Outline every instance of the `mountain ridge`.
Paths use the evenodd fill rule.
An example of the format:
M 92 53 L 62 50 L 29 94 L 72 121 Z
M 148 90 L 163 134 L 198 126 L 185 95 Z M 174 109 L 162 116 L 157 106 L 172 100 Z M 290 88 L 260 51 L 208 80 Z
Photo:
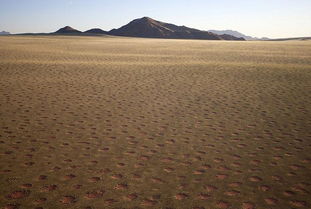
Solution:
M 0 31 L 0 35 L 10 35 L 12 33 L 5 31 Z
M 103 30 L 99 28 L 94 28 L 90 29 L 86 31 L 82 32 L 84 33 L 93 34 L 108 34 L 108 32 Z
M 208 30 L 208 31 L 219 35 L 223 35 L 226 34 L 231 35 L 237 37 L 241 37 L 245 39 L 246 40 L 269 40 L 269 38 L 265 37 L 260 38 L 249 36 L 234 30 Z
M 123 26 L 117 29 L 113 29 L 109 31 L 105 31 L 99 28 L 94 28 L 83 32 L 68 26 L 61 28 L 55 32 L 49 34 L 66 35 L 104 35 L 123 36 L 130 37 L 153 38 L 176 39 L 189 39 L 212 40 L 245 40 L 242 38 L 238 38 L 234 36 L 225 34 L 226 35 L 219 35 L 209 32 L 183 26 L 179 26 L 169 23 L 162 22 L 148 17 L 144 17 L 135 19 Z
M 117 29 L 112 29 L 109 33 L 110 35 L 121 36 L 137 37 L 150 38 L 155 38 L 178 39 L 191 39 L 212 40 L 243 40 L 245 39 L 235 37 L 230 35 L 226 36 L 222 36 L 209 32 L 183 26 L 179 26 L 169 23 L 167 23 L 155 20 L 149 17 L 145 17 L 141 18 L 133 20 L 127 24 Z

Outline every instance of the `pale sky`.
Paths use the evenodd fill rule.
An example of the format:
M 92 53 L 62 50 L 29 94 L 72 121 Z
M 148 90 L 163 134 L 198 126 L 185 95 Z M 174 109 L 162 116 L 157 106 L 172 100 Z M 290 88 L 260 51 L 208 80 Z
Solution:
M 53 32 L 62 27 L 69 25 L 79 30 L 84 31 L 88 29 L 98 27 L 104 30 L 108 30 L 119 27 L 134 19 L 146 16 L 165 22 L 206 30 L 214 29 L 219 30 L 232 29 L 251 36 L 275 38 L 294 37 L 311 36 L 311 0 L 220 0 L 130 0 L 25 0 L 0 0 L 0 31 L 4 30 L 13 33 L 38 32 Z

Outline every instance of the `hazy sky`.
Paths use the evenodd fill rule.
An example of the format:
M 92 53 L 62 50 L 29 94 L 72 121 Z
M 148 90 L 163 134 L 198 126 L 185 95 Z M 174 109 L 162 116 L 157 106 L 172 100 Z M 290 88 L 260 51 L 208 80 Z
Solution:
M 280 37 L 288 37 L 311 36 L 311 0 L 210 0 L 100 0 L 0 0 L 0 31 L 5 30 L 13 33 L 30 32 L 50 32 L 55 31 L 61 27 L 68 25 L 80 30 L 85 30 L 96 27 L 106 30 L 119 27 L 127 23 L 133 19 L 148 16 L 155 19 L 180 25 L 184 25 L 204 30 L 215 29 L 230 29 L 237 30 L 248 35 L 256 36 L 260 37 L 265 36 L 273 38 Z

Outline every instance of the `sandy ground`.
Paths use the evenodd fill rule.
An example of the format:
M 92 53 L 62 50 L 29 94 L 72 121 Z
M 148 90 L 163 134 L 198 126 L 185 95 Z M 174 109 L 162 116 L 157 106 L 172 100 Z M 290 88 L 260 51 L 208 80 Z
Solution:
M 87 37 L 0 37 L 0 208 L 11 209 L 15 208 L 52 209 L 58 208 L 105 209 L 109 208 L 202 209 L 272 209 L 311 208 L 311 41 L 273 42 L 236 42 Z

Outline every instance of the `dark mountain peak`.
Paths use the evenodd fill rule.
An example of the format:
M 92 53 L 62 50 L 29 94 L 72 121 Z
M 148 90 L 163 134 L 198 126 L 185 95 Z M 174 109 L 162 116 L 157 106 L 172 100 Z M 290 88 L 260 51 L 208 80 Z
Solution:
M 73 28 L 69 26 L 66 26 L 62 29 L 67 30 L 76 30 L 74 29 Z
M 242 40 L 232 36 L 221 36 L 207 31 L 203 31 L 191 28 L 184 26 L 180 26 L 155 20 L 149 17 L 141 17 L 143 18 L 136 19 L 125 25 L 117 29 L 113 29 L 108 33 L 112 35 L 123 36 L 135 37 L 156 38 L 182 39 L 191 39 L 214 40 Z
M 149 17 L 145 16 L 145 17 L 140 18 L 140 20 L 145 21 L 153 21 L 155 20 Z
M 157 21 L 149 17 L 141 17 L 143 18 L 139 18 L 134 20 L 132 20 L 136 22 L 147 23 L 157 22 Z
M 55 33 L 68 33 L 66 34 L 71 33 L 82 33 L 82 32 L 73 28 L 69 26 L 66 26 L 56 31 Z
M 169 36 L 170 30 L 164 27 L 158 22 L 150 18 L 144 17 L 145 18 L 136 19 L 118 29 L 111 30 L 110 32 L 112 35 L 123 36 L 137 37 L 158 38 L 164 38 Z
M 99 28 L 94 28 L 89 30 L 88 30 L 83 33 L 94 34 L 107 34 L 109 33 Z
M 155 24 L 159 23 L 159 22 L 151 18 L 147 17 L 143 17 L 141 18 L 135 19 L 128 24 L 135 24 L 150 25 Z

